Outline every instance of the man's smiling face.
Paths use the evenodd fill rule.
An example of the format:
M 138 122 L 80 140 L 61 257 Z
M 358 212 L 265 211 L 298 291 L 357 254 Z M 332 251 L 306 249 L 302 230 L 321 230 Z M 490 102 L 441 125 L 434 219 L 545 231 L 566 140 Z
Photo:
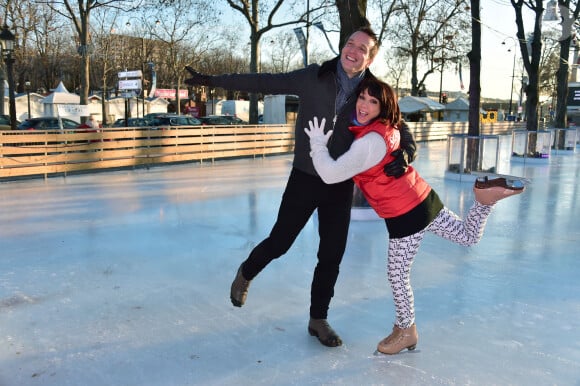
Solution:
M 363 32 L 357 31 L 351 35 L 342 50 L 340 59 L 343 69 L 350 78 L 359 74 L 370 66 L 373 60 L 371 57 L 371 49 L 374 47 L 375 43 L 370 36 Z

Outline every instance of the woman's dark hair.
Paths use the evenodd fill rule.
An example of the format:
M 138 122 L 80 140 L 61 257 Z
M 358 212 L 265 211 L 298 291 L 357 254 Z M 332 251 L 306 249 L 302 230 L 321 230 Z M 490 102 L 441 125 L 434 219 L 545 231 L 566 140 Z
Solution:
M 397 127 L 399 126 L 401 119 L 401 113 L 398 104 L 398 99 L 397 95 L 391 86 L 375 78 L 365 78 L 360 83 L 356 91 L 357 98 L 365 89 L 369 95 L 379 100 L 380 106 L 380 112 L 378 118 L 384 123 L 389 123 Z

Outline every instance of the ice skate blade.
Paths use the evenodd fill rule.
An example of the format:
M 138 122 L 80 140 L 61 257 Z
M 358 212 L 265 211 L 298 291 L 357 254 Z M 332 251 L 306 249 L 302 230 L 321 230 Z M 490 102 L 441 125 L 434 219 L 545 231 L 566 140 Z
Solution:
M 373 353 L 374 356 L 379 357 L 394 357 L 398 356 L 402 354 L 410 354 L 419 353 L 422 351 L 418 349 L 408 350 L 410 349 L 404 349 L 398 353 L 394 354 L 386 354 L 381 352 L 377 350 Z
M 477 172 L 470 173 L 477 178 L 475 179 L 481 179 L 487 177 L 490 179 L 505 178 L 506 182 L 511 185 L 515 187 L 526 187 L 532 183 L 532 180 L 528 178 L 517 176 L 502 174 L 491 173 Z

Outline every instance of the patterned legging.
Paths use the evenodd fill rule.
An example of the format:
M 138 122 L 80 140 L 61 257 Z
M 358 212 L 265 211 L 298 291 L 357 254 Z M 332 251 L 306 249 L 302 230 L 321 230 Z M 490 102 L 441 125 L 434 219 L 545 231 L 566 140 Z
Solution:
M 470 209 L 464 221 L 446 207 L 442 209 L 432 223 L 420 232 L 402 238 L 390 239 L 388 247 L 388 279 L 392 289 L 396 312 L 396 325 L 401 328 L 408 328 L 414 323 L 415 319 L 413 291 L 410 282 L 410 273 L 412 264 L 426 231 L 429 231 L 444 238 L 464 246 L 470 246 L 478 243 L 483 234 L 487 219 L 494 206 L 483 205 L 476 202 Z

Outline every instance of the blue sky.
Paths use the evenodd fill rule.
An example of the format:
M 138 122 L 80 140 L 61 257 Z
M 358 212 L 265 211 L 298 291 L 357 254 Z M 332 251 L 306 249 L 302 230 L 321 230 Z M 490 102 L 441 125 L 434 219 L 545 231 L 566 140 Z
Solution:
M 514 93 L 514 101 L 519 87 L 518 79 L 521 79 L 522 68 L 520 59 L 521 55 L 518 47 L 514 47 L 516 37 L 515 11 L 509 0 L 481 0 L 482 41 L 481 84 L 482 97 L 510 99 L 512 71 L 514 67 L 514 48 L 516 52 L 516 57 Z M 443 88 L 456 93 L 461 91 L 459 78 L 454 70 L 447 70 L 443 78 Z M 464 92 L 467 92 L 469 85 L 469 67 L 466 59 L 463 66 L 463 72 Z M 431 77 L 427 83 L 429 90 L 439 90 L 440 78 L 438 74 Z M 533 15 L 529 15 L 529 22 L 533 24 Z M 501 43 L 505 41 L 505 46 Z M 450 95 L 451 99 L 456 99 Z
M 514 61 L 514 48 L 516 52 L 515 79 L 513 93 L 514 101 L 519 97 L 520 81 L 522 75 L 521 56 L 519 48 L 514 45 L 516 37 L 515 12 L 509 0 L 481 0 L 482 42 L 482 62 L 481 79 L 482 97 L 509 99 L 511 90 L 513 65 Z M 462 93 L 459 77 L 455 69 L 447 69 L 443 75 L 443 89 L 449 92 L 449 98 L 453 100 Z M 330 51 L 324 36 L 314 28 L 311 31 L 311 51 L 314 44 L 321 49 Z M 426 80 L 428 91 L 439 91 L 440 73 L 434 73 Z M 462 72 L 464 87 L 463 93 L 466 93 L 469 87 L 469 64 L 465 59 Z M 376 60 L 371 69 L 379 76 L 384 75 L 386 69 L 381 67 L 380 60 Z M 523 17 L 528 33 L 534 20 L 534 15 L 530 12 Z M 558 22 L 544 23 L 543 30 L 561 28 Z M 334 47 L 338 47 L 338 33 L 330 33 L 329 38 Z M 234 20 L 240 21 L 241 17 L 238 12 L 233 12 Z M 268 47 L 264 45 L 262 55 L 266 55 Z M 236 28 L 240 29 L 240 23 L 236 23 Z M 505 45 L 501 45 L 503 41 L 507 41 Z M 287 28 L 291 31 L 294 26 Z M 511 52 L 507 51 L 511 48 Z

